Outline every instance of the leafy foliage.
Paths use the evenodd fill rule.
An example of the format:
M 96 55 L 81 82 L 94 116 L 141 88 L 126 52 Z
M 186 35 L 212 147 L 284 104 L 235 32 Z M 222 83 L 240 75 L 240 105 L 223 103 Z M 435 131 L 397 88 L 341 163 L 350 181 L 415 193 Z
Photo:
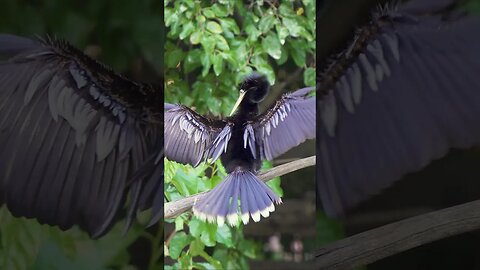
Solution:
M 184 104 L 201 113 L 208 113 L 218 116 L 227 114 L 231 109 L 238 94 L 236 87 L 244 77 L 254 71 L 265 74 L 273 85 L 280 71 L 291 72 L 298 70 L 304 75 L 293 79 L 295 86 L 315 85 L 315 1 L 253 1 L 249 2 L 228 0 L 210 1 L 175 1 L 165 0 L 165 22 L 167 37 L 165 45 L 166 102 Z M 165 255 L 171 263 L 164 269 L 248 269 L 248 259 L 262 257 L 259 244 L 244 238 L 242 224 L 234 228 L 202 222 L 187 212 L 174 219 L 168 221 L 175 228 L 166 232 Z M 225 177 L 226 173 L 219 160 L 212 165 L 204 164 L 194 168 L 165 160 L 165 195 L 167 201 L 172 201 L 213 188 L 217 184 Z M 282 195 L 279 178 L 267 183 L 277 194 Z M 266 162 L 264 168 L 272 166 Z
M 283 1 L 279 2 L 257 1 L 247 5 L 240 1 L 223 0 L 212 4 L 207 1 L 165 1 L 165 25 L 167 29 L 167 38 L 165 46 L 165 58 L 167 86 L 166 99 L 170 102 L 181 103 L 191 107 L 194 100 L 196 109 L 201 112 L 208 111 L 216 115 L 225 113 L 232 107 L 237 92 L 232 91 L 245 76 L 255 70 L 266 75 L 272 85 L 276 79 L 274 69 L 291 69 L 296 67 L 304 69 L 304 85 L 315 85 L 314 55 L 315 51 L 315 1 Z
M 130 256 L 126 248 L 142 235 L 143 229 L 140 225 L 125 236 L 122 236 L 124 224 L 119 224 L 106 236 L 98 240 L 92 240 L 83 232 L 77 229 L 72 229 L 66 232 L 46 225 L 41 225 L 35 220 L 20 219 L 12 217 L 5 207 L 0 212 L 0 269 L 7 269 L 101 269 L 108 269 L 105 267 L 120 267 L 128 264 Z

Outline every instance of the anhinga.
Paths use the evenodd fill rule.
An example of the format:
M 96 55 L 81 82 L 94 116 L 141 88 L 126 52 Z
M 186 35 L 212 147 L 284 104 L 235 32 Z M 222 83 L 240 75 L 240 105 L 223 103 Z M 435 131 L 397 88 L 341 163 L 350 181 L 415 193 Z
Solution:
M 115 73 L 105 66 L 91 59 L 65 42 L 53 39 L 35 40 L 4 34 L 0 36 L 0 55 L 9 59 L 0 63 L 0 204 L 5 203 L 14 216 L 36 217 L 40 222 L 58 226 L 66 230 L 76 223 L 93 237 L 97 237 L 107 232 L 118 217 L 127 201 L 130 207 L 126 213 L 129 224 L 138 211 L 153 206 L 153 222 L 163 216 L 163 115 L 162 110 L 163 90 L 132 81 Z
M 205 117 L 182 105 L 165 104 L 165 154 L 166 158 L 182 163 L 197 166 L 200 162 L 210 159 L 214 161 L 220 157 L 228 173 L 225 179 L 206 195 L 201 198 L 193 207 L 193 213 L 201 219 L 222 224 L 226 222 L 231 225 L 237 224 L 240 215 L 243 223 L 247 224 L 251 216 L 254 221 L 258 221 L 260 216 L 267 217 L 274 209 L 274 204 L 282 202 L 256 175 L 263 159 L 271 160 L 307 139 L 315 139 L 315 97 L 310 95 L 314 87 L 304 88 L 285 95 L 273 106 L 260 115 L 258 106 L 267 94 L 270 86 L 265 76 L 254 73 L 244 79 L 240 86 L 240 96 L 235 105 L 230 116 L 223 119 L 213 119 Z
M 480 18 L 460 13 L 449 8 L 451 1 L 428 1 L 415 1 L 396 7 L 390 6 L 376 13 L 370 23 L 358 29 L 352 42 L 339 54 L 331 59 L 331 64 L 319 75 L 318 88 L 317 184 L 317 197 L 329 215 L 339 215 L 367 197 L 389 186 L 405 174 L 420 170 L 430 162 L 443 156 L 452 148 L 467 148 L 480 143 L 480 22 Z

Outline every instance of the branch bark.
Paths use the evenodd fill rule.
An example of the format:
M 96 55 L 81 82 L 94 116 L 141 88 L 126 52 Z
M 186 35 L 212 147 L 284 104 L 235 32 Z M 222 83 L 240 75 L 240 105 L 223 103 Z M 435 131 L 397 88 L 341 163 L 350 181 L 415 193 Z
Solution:
M 313 157 L 308 157 L 277 166 L 268 170 L 261 172 L 257 175 L 262 181 L 266 182 L 271 179 L 303 168 L 315 165 L 316 157 L 312 156 Z M 208 192 L 203 192 L 172 202 L 165 203 L 164 208 L 164 218 L 173 218 L 191 209 L 196 200 L 197 200 L 207 193 Z
M 404 251 L 428 243 L 451 236 L 475 230 L 480 229 L 480 200 L 475 201 L 406 219 L 377 228 L 346 238 L 325 246 L 316 253 L 316 265 L 318 269 L 351 269 L 374 262 L 381 259 Z

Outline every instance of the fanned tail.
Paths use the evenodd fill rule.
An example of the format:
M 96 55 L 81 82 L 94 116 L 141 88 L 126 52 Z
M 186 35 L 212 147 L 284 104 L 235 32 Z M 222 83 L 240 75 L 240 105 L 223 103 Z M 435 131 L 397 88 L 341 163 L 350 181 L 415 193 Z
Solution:
M 231 226 L 238 224 L 238 217 L 240 216 L 244 224 L 249 223 L 250 215 L 255 222 L 260 221 L 260 216 L 266 217 L 275 210 L 274 203 L 279 204 L 283 201 L 262 181 L 253 172 L 237 169 L 229 174 L 226 178 L 207 194 L 197 201 L 193 207 L 193 213 L 202 220 L 223 225 L 226 221 Z

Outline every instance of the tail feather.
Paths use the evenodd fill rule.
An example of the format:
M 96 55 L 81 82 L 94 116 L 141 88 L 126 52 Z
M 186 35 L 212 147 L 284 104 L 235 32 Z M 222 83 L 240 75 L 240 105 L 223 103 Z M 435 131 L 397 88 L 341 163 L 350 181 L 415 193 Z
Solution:
M 250 171 L 236 170 L 228 175 L 223 181 L 207 194 L 197 201 L 193 207 L 194 214 L 201 219 L 211 222 L 216 222 L 220 225 L 224 225 L 225 221 L 232 226 L 236 225 L 240 216 L 244 224 L 249 223 L 250 216 L 256 222 L 260 221 L 260 216 L 266 217 L 275 210 L 274 203 L 279 204 L 282 200 L 270 190 L 267 185 Z
M 210 214 L 206 214 L 209 222 L 215 222 L 215 219 L 219 217 L 226 216 L 226 214 L 228 210 L 228 195 L 231 194 L 232 186 L 234 185 L 229 185 L 229 183 L 223 182 L 221 183 L 223 185 L 219 190 L 218 194 L 215 194 L 215 195 L 210 202 L 206 201 L 205 204 L 213 205 L 212 206 L 210 210 L 210 213 L 216 213 L 216 215 Z
M 234 202 L 238 202 L 238 201 L 241 197 L 240 198 L 240 193 L 239 191 L 241 186 L 238 178 L 234 178 L 232 188 L 233 186 L 233 192 L 232 199 L 229 205 L 227 215 L 227 223 L 231 225 L 238 224 L 238 205 L 233 203 Z M 217 222 L 221 225 L 223 221 L 222 217 L 219 221 L 217 218 Z

